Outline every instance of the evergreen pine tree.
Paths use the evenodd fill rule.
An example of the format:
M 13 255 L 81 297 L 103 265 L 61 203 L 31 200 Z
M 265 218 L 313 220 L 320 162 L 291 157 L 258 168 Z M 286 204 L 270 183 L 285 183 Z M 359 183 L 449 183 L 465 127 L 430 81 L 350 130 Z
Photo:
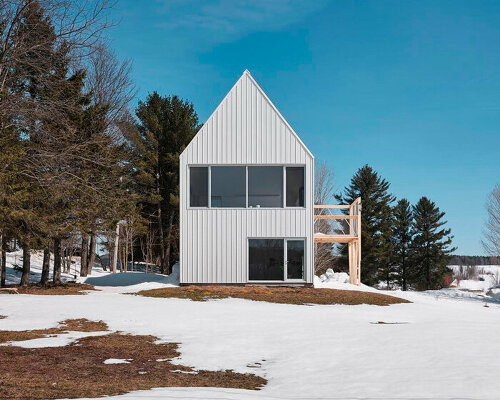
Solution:
M 410 249 L 412 241 L 413 223 L 413 214 L 411 206 L 407 199 L 401 199 L 393 209 L 394 223 L 392 232 L 393 252 L 393 263 L 395 272 L 399 283 L 403 290 L 406 291 L 408 287 L 408 281 L 411 265 Z
M 162 97 L 156 92 L 148 96 L 145 102 L 140 102 L 137 111 L 137 116 L 140 122 L 138 126 L 138 134 L 130 136 L 134 151 L 145 154 L 140 166 L 143 170 L 139 174 L 143 175 L 145 186 L 145 196 L 156 203 L 145 202 L 143 206 L 146 215 L 155 216 L 157 229 L 158 254 L 160 262 L 162 273 L 169 273 L 171 266 L 178 256 L 179 224 L 179 157 L 181 153 L 194 136 L 199 128 L 198 117 L 192 104 L 175 96 Z
M 447 222 L 442 220 L 445 214 L 435 204 L 426 197 L 422 197 L 413 208 L 414 218 L 414 225 L 412 251 L 412 261 L 415 266 L 412 276 L 412 281 L 417 288 L 429 290 L 441 288 L 443 284 L 443 277 L 452 271 L 448 267 L 448 263 L 451 253 L 457 248 L 451 247 L 452 241 L 451 230 L 447 228 L 442 228 Z
M 345 188 L 343 194 L 337 195 L 336 199 L 345 204 L 351 204 L 356 198 L 361 197 L 362 205 L 361 230 L 362 242 L 361 281 L 368 285 L 374 285 L 388 276 L 391 265 L 392 253 L 391 231 L 392 225 L 392 211 L 391 204 L 395 198 L 388 192 L 390 184 L 369 166 L 365 165 L 356 172 L 352 178 L 349 186 Z M 347 265 L 347 245 L 343 250 L 342 264 Z

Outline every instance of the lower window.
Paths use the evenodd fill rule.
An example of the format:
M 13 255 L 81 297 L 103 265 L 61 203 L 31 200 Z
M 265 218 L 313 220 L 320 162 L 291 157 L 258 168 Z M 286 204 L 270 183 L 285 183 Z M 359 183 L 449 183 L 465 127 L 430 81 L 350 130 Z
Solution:
M 305 252 L 305 241 L 302 239 L 283 239 L 270 238 L 266 239 L 249 239 L 249 281 L 267 281 L 304 280 Z

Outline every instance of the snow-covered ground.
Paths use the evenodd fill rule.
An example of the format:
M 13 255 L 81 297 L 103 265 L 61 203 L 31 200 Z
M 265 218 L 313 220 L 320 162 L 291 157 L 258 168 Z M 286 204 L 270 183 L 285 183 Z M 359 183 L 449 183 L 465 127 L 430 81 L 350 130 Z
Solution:
M 82 318 L 105 321 L 111 329 L 128 333 L 155 335 L 163 340 L 180 343 L 180 363 L 202 369 L 231 369 L 258 374 L 269 380 L 267 386 L 260 391 L 207 388 L 165 388 L 135 392 L 115 397 L 122 399 L 362 399 L 498 399 L 500 391 L 500 303 L 492 299 L 483 299 L 472 296 L 458 301 L 444 291 L 434 291 L 421 293 L 396 291 L 388 293 L 411 300 L 413 304 L 398 304 L 385 307 L 362 305 L 301 306 L 248 301 L 241 299 L 228 299 L 199 302 L 177 299 L 149 298 L 122 294 L 146 285 L 139 274 L 118 274 L 102 280 L 104 290 L 93 292 L 85 296 L 56 296 L 4 295 L 0 297 L 0 314 L 8 317 L 0 321 L 0 329 L 31 329 L 51 327 L 68 318 Z M 172 285 L 174 279 L 170 282 L 154 282 L 154 285 Z M 51 341 L 53 346 L 59 338 L 47 338 Z M 116 286 L 126 280 L 126 286 Z M 396 324 L 376 324 L 380 321 Z M 67 337 L 61 343 L 67 344 Z
M 353 285 L 349 283 L 349 275 L 344 272 L 335 272 L 331 269 L 328 269 L 325 274 L 318 276 L 314 276 L 314 287 L 319 288 L 325 288 L 347 290 L 352 290 L 374 292 L 380 292 L 379 290 L 363 284 L 359 286 Z
M 7 253 L 6 284 L 19 284 L 21 278 L 22 258 L 22 250 Z M 43 258 L 43 251 L 31 251 L 30 274 L 30 282 L 35 283 L 40 281 Z M 61 277 L 63 281 L 75 281 L 79 277 L 80 269 L 80 257 L 72 257 L 72 262 L 69 273 L 62 273 Z M 100 276 L 107 275 L 108 272 L 103 271 L 101 267 L 96 264 L 94 267 L 92 272 L 93 276 Z M 52 275 L 53 257 L 51 254 L 51 268 L 49 278 L 49 280 L 52 280 Z M 18 269 L 14 268 L 17 265 Z
M 453 270 L 454 274 L 457 278 L 452 282 L 452 286 L 463 290 L 488 292 L 490 288 L 500 284 L 500 265 L 465 266 L 452 265 L 449 267 Z M 460 274 L 466 272 L 467 270 L 470 275 L 476 275 L 471 279 L 460 279 Z M 471 274 L 472 269 L 476 273 Z
M 128 272 L 116 274 L 112 274 L 108 271 L 104 271 L 98 263 L 95 263 L 90 276 L 83 278 L 79 276 L 80 272 L 80 257 L 73 257 L 71 267 L 69 273 L 62 273 L 61 277 L 64 282 L 70 281 L 85 282 L 105 291 L 110 290 L 114 292 L 128 292 L 172 286 L 177 286 L 179 283 L 179 270 L 178 265 L 173 268 L 173 273 L 169 276 L 151 273 L 133 272 Z M 19 284 L 22 272 L 18 269 L 16 270 L 14 266 L 22 267 L 22 249 L 15 252 L 7 253 L 6 284 Z M 30 282 L 35 283 L 40 281 L 42 268 L 43 256 L 43 251 L 33 251 L 31 255 L 30 272 Z M 52 274 L 53 258 L 51 258 L 51 272 L 48 279 L 52 281 Z

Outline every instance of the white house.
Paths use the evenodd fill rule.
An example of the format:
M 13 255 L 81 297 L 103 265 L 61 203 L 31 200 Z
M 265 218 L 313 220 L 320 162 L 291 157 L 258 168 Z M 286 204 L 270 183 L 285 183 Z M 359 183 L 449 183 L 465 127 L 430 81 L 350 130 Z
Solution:
M 312 285 L 314 276 L 314 243 L 348 243 L 350 281 L 354 284 L 360 284 L 361 239 L 361 200 L 357 199 L 350 205 L 314 205 L 314 157 L 247 70 L 246 70 L 180 156 L 180 284 L 259 284 Z M 333 213 L 338 209 L 344 210 L 340 216 Z M 334 227 L 321 233 L 332 222 Z
M 180 156 L 180 284 L 249 284 L 254 283 L 311 285 L 314 274 L 313 227 L 314 157 L 251 75 L 246 70 Z

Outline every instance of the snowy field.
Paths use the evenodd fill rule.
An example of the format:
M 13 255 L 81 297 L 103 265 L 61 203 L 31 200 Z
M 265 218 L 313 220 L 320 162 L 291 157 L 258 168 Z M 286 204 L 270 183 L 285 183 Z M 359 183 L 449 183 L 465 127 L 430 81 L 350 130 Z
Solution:
M 454 279 L 456 280 L 451 284 L 459 289 L 474 291 L 482 291 L 487 292 L 490 288 L 500 284 L 500 265 L 465 266 L 451 265 L 450 267 L 456 276 L 461 274 L 474 275 L 474 279 Z
M 500 393 L 500 300 L 482 293 L 464 291 L 468 296 L 456 295 L 462 291 L 457 289 L 419 293 L 398 291 L 387 293 L 411 300 L 413 304 L 398 304 L 385 307 L 361 305 L 303 306 L 257 302 L 239 299 L 214 300 L 203 302 L 175 299 L 149 298 L 124 294 L 141 289 L 175 285 L 177 276 L 164 277 L 152 274 L 131 273 L 109 276 L 98 270 L 88 281 L 103 290 L 83 296 L 0 295 L 0 314 L 8 317 L 0 321 L 0 330 L 21 330 L 53 327 L 60 321 L 71 318 L 83 318 L 105 321 L 111 329 L 127 333 L 154 335 L 166 341 L 181 343 L 179 363 L 201 369 L 233 369 L 239 372 L 250 372 L 265 377 L 269 382 L 262 391 L 201 388 L 173 388 L 134 392 L 112 398 L 123 399 L 418 399 L 499 399 Z M 24 342 L 25 346 L 64 345 L 80 336 L 96 333 L 70 334 Z M 350 288 L 348 284 L 333 279 L 322 282 L 317 279 L 318 286 Z M 17 278 L 17 273 L 9 271 L 11 278 Z M 380 321 L 392 324 L 376 324 Z

